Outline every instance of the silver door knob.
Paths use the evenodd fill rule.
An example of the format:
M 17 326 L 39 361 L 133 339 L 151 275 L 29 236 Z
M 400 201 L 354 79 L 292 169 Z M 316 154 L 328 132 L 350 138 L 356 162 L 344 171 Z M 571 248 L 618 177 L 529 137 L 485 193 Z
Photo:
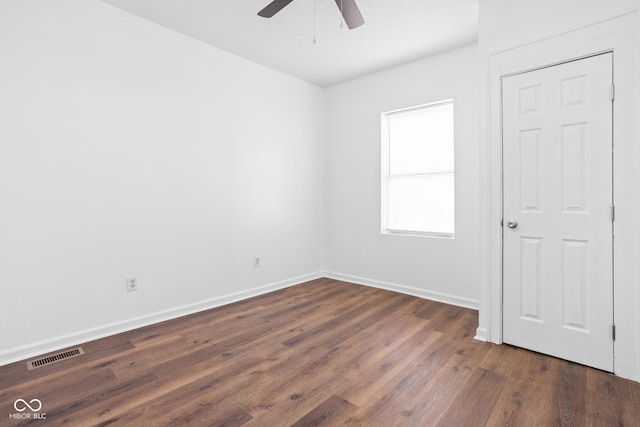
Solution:
M 512 229 L 513 229 L 517 228 L 518 224 L 516 220 L 512 219 L 507 222 L 507 226 Z

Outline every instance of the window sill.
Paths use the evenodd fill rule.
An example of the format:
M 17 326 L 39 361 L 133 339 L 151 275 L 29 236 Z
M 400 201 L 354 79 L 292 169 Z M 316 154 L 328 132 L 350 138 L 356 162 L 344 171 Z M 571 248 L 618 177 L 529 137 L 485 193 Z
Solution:
M 430 232 L 426 232 L 407 230 L 384 229 L 381 233 L 384 235 L 403 236 L 414 237 L 424 237 L 442 239 L 447 239 L 451 240 L 455 239 L 455 233 Z

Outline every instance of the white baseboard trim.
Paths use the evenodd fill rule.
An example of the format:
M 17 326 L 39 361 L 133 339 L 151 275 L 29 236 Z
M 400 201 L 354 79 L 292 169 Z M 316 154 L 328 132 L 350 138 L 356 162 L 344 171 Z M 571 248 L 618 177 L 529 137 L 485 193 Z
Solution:
M 313 273 L 288 279 L 274 283 L 190 304 L 177 307 L 126 320 L 79 331 L 59 336 L 22 346 L 11 348 L 0 352 L 0 366 L 24 360 L 120 333 L 214 308 L 257 296 L 320 278 L 325 277 L 337 280 L 393 291 L 453 305 L 477 310 L 479 305 L 478 301 L 437 292 L 334 272 L 326 271 Z M 486 341 L 486 332 L 479 327 L 476 332 L 476 339 Z
M 262 286 L 214 298 L 153 313 L 143 316 L 88 329 L 82 330 L 18 347 L 10 348 L 0 352 L 0 366 L 20 361 L 53 352 L 72 346 L 80 345 L 87 342 L 172 319 L 218 307 L 271 292 L 309 281 L 324 277 L 323 273 L 318 272 L 292 278 Z
M 482 327 L 478 327 L 476 330 L 476 334 L 474 338 L 476 340 L 485 342 L 489 341 L 487 339 L 487 333 L 486 328 Z
M 479 310 L 479 302 L 476 300 L 460 297 L 453 295 L 402 285 L 365 278 L 329 271 L 325 271 L 324 276 L 328 278 L 388 290 L 448 304 L 476 310 Z

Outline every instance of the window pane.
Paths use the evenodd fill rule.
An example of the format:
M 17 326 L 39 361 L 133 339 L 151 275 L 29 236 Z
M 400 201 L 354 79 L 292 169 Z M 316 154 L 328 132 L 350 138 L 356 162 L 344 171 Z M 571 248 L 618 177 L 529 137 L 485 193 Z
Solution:
M 453 103 L 438 105 L 389 115 L 389 171 L 391 175 L 446 172 L 452 172 L 454 168 L 454 148 Z
M 387 230 L 396 230 L 428 232 L 454 234 L 455 205 L 454 194 L 454 174 L 449 174 L 437 175 L 388 177 L 387 185 Z

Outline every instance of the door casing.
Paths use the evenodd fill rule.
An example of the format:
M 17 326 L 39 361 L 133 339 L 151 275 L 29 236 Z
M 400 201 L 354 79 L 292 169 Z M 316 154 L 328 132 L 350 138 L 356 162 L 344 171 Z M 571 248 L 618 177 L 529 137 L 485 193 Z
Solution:
M 476 333 L 476 339 L 502 345 L 502 230 L 500 222 L 502 218 L 501 121 L 501 100 L 500 83 L 502 76 L 539 68 L 605 52 L 614 52 L 614 78 L 617 90 L 614 111 L 616 206 L 616 235 L 614 245 L 616 259 L 614 274 L 616 279 L 615 310 L 614 320 L 618 326 L 614 344 L 615 352 L 614 373 L 622 377 L 640 381 L 640 314 L 636 311 L 640 303 L 640 294 L 636 289 L 640 274 L 636 264 L 640 254 L 640 226 L 635 220 L 640 214 L 640 195 L 636 192 L 640 185 L 640 174 L 635 165 L 640 164 L 640 149 L 636 148 L 640 127 L 640 120 L 636 111 L 640 110 L 640 86 L 636 85 L 640 65 L 636 61 L 639 50 L 640 12 L 633 10 L 604 18 L 594 23 L 498 51 L 485 53 L 482 72 L 487 83 L 481 117 L 480 162 L 480 196 L 481 282 L 479 324 Z

